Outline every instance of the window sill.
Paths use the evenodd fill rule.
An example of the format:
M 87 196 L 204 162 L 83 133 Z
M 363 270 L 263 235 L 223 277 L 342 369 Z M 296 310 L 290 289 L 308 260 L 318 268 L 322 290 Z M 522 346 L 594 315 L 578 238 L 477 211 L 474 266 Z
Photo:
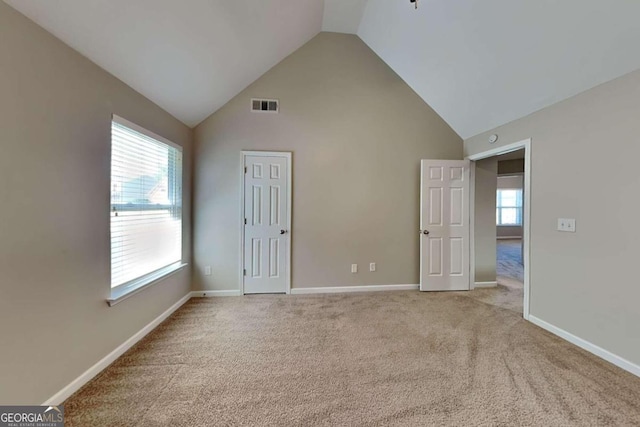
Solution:
M 187 263 L 177 262 L 140 278 L 128 283 L 111 289 L 111 295 L 107 300 L 108 306 L 113 306 L 149 287 L 158 283 L 181 270 L 188 265 Z

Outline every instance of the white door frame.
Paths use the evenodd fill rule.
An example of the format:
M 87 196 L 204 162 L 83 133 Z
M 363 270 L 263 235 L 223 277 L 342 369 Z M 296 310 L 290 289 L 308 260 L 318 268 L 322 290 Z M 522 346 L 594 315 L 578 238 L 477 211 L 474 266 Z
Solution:
M 287 177 L 288 194 L 287 195 L 287 226 L 289 242 L 285 257 L 287 272 L 285 276 L 286 288 L 286 294 L 291 294 L 291 263 L 292 241 L 292 215 L 292 152 L 254 151 L 242 150 L 240 158 L 240 206 L 239 225 L 240 231 L 239 276 L 240 290 L 242 295 L 244 295 L 244 252 L 245 246 L 244 242 L 245 226 L 244 222 L 245 216 L 245 160 L 247 156 L 278 157 L 285 158 L 287 162 L 287 168 L 288 172 Z
M 508 153 L 525 148 L 524 193 L 524 210 L 523 214 L 524 220 L 523 235 L 524 290 L 523 313 L 524 319 L 529 320 L 530 302 L 530 247 L 531 203 L 531 138 L 510 144 L 501 146 L 465 157 L 472 162 L 471 172 L 472 176 L 471 182 L 470 201 L 470 205 L 472 212 L 470 227 L 470 245 L 471 249 L 470 260 L 470 269 L 471 285 L 475 284 L 475 176 L 475 161 Z

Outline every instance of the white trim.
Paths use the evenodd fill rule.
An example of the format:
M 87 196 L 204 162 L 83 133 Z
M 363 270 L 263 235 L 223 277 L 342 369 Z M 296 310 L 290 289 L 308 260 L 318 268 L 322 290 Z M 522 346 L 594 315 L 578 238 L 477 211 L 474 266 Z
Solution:
M 269 151 L 242 150 L 241 154 L 245 156 L 252 156 L 275 157 L 285 157 L 289 159 L 293 156 L 292 155 L 291 152 Z
M 286 294 L 291 294 L 291 275 L 292 229 L 292 177 L 293 173 L 292 164 L 292 152 L 258 151 L 242 150 L 240 157 L 241 162 L 240 167 L 240 212 L 239 216 L 240 232 L 240 244 L 239 281 L 241 294 L 244 295 L 244 225 L 245 196 L 244 192 L 245 188 L 245 157 L 250 156 L 279 157 L 286 157 L 288 170 L 287 181 L 288 190 L 287 193 L 287 228 L 289 231 L 287 234 L 289 241 L 286 256 L 287 273 L 285 278 L 286 284 Z
M 160 282 L 184 269 L 188 264 L 180 261 L 162 268 L 130 282 L 118 286 L 111 289 L 110 298 L 107 299 L 107 304 L 111 307 L 138 293 L 147 288 Z
M 531 160 L 532 156 L 531 149 L 531 137 L 524 140 L 467 156 L 466 159 L 475 161 L 495 156 L 509 153 L 524 148 L 525 152 L 524 191 L 524 215 L 523 237 L 524 241 L 523 250 L 524 274 L 524 290 L 523 313 L 523 318 L 529 320 L 531 286 L 530 281 L 530 273 L 531 269 L 530 262 L 530 249 L 531 241 L 530 237 L 531 217 L 531 178 L 532 174 L 531 165 Z M 471 221 L 471 235 L 475 235 L 475 221 Z M 475 248 L 473 248 L 472 260 L 475 257 Z
M 497 281 L 487 281 L 483 282 L 475 282 L 474 285 L 475 288 L 484 288 L 497 287 L 498 284 Z
M 523 148 L 527 148 L 526 145 L 530 144 L 532 138 L 530 138 L 517 142 L 501 146 L 495 147 L 489 150 L 470 155 L 465 158 L 471 161 L 475 161 L 491 157 L 507 154 L 512 152 L 517 151 Z M 526 164 L 525 166 L 525 175 L 526 173 Z M 525 162 L 526 160 L 526 152 L 525 154 Z
M 148 137 L 168 145 L 182 152 L 183 148 L 182 146 L 167 139 L 139 125 L 121 117 L 115 114 L 112 114 L 112 121 L 135 131 Z
M 311 287 L 313 288 L 295 288 L 291 289 L 291 294 L 312 294 L 335 293 L 371 292 L 378 291 L 388 291 L 411 290 L 419 290 L 419 284 L 393 284 L 391 285 L 373 285 L 351 286 Z
M 475 190 L 476 164 L 472 160 L 469 167 L 470 171 L 469 200 L 470 200 L 469 207 L 470 216 L 469 221 L 469 284 L 470 282 L 469 290 L 473 290 L 476 286 L 475 257 Z
M 53 396 L 45 401 L 41 406 L 54 406 L 62 404 L 68 398 L 102 371 L 117 359 L 177 310 L 191 298 L 191 293 L 188 293 L 164 312 L 119 346 L 95 364 Z
M 200 291 L 195 291 L 191 292 L 191 298 L 214 297 L 224 297 L 241 296 L 242 292 L 239 290 L 204 290 Z
M 529 315 L 529 321 L 534 324 L 571 343 L 629 372 L 639 377 L 640 377 L 640 366 L 621 357 L 592 343 L 574 335 L 545 321 L 538 318 L 533 315 Z

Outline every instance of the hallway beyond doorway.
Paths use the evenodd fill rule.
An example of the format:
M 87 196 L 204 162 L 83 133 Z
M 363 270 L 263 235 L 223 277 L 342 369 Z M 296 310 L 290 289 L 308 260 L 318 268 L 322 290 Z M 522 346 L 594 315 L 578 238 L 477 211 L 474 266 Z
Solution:
M 517 239 L 511 240 L 497 240 L 497 287 L 483 288 L 478 288 L 467 295 L 472 298 L 482 302 L 516 312 L 522 314 L 523 310 L 523 293 L 524 289 L 523 282 L 524 273 L 521 240 Z
M 511 240 L 497 240 L 497 256 L 496 273 L 498 277 L 502 276 L 517 280 L 522 283 L 524 280 L 524 270 L 522 252 L 522 241 L 519 239 L 515 239 Z

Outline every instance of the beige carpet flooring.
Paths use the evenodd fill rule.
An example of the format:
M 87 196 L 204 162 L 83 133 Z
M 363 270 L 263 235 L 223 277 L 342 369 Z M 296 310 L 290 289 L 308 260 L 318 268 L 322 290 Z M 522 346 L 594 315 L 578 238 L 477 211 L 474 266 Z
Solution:
M 510 310 L 522 316 L 523 310 L 524 288 L 523 283 L 510 277 L 502 276 L 497 276 L 497 287 L 485 288 L 478 288 L 470 292 L 460 294 L 494 306 Z
M 280 295 L 193 299 L 64 404 L 68 426 L 172 426 L 263 425 L 308 426 L 323 425 L 372 426 L 640 426 L 640 379 L 524 321 L 518 313 L 479 301 L 468 294 L 405 292 L 391 292 L 298 296 Z
M 510 310 L 522 315 L 523 311 L 524 286 L 523 282 L 524 272 L 524 267 L 522 263 L 521 240 L 497 240 L 497 282 L 498 284 L 496 288 L 479 288 L 470 293 L 466 293 L 466 295 L 479 301 L 492 305 Z

